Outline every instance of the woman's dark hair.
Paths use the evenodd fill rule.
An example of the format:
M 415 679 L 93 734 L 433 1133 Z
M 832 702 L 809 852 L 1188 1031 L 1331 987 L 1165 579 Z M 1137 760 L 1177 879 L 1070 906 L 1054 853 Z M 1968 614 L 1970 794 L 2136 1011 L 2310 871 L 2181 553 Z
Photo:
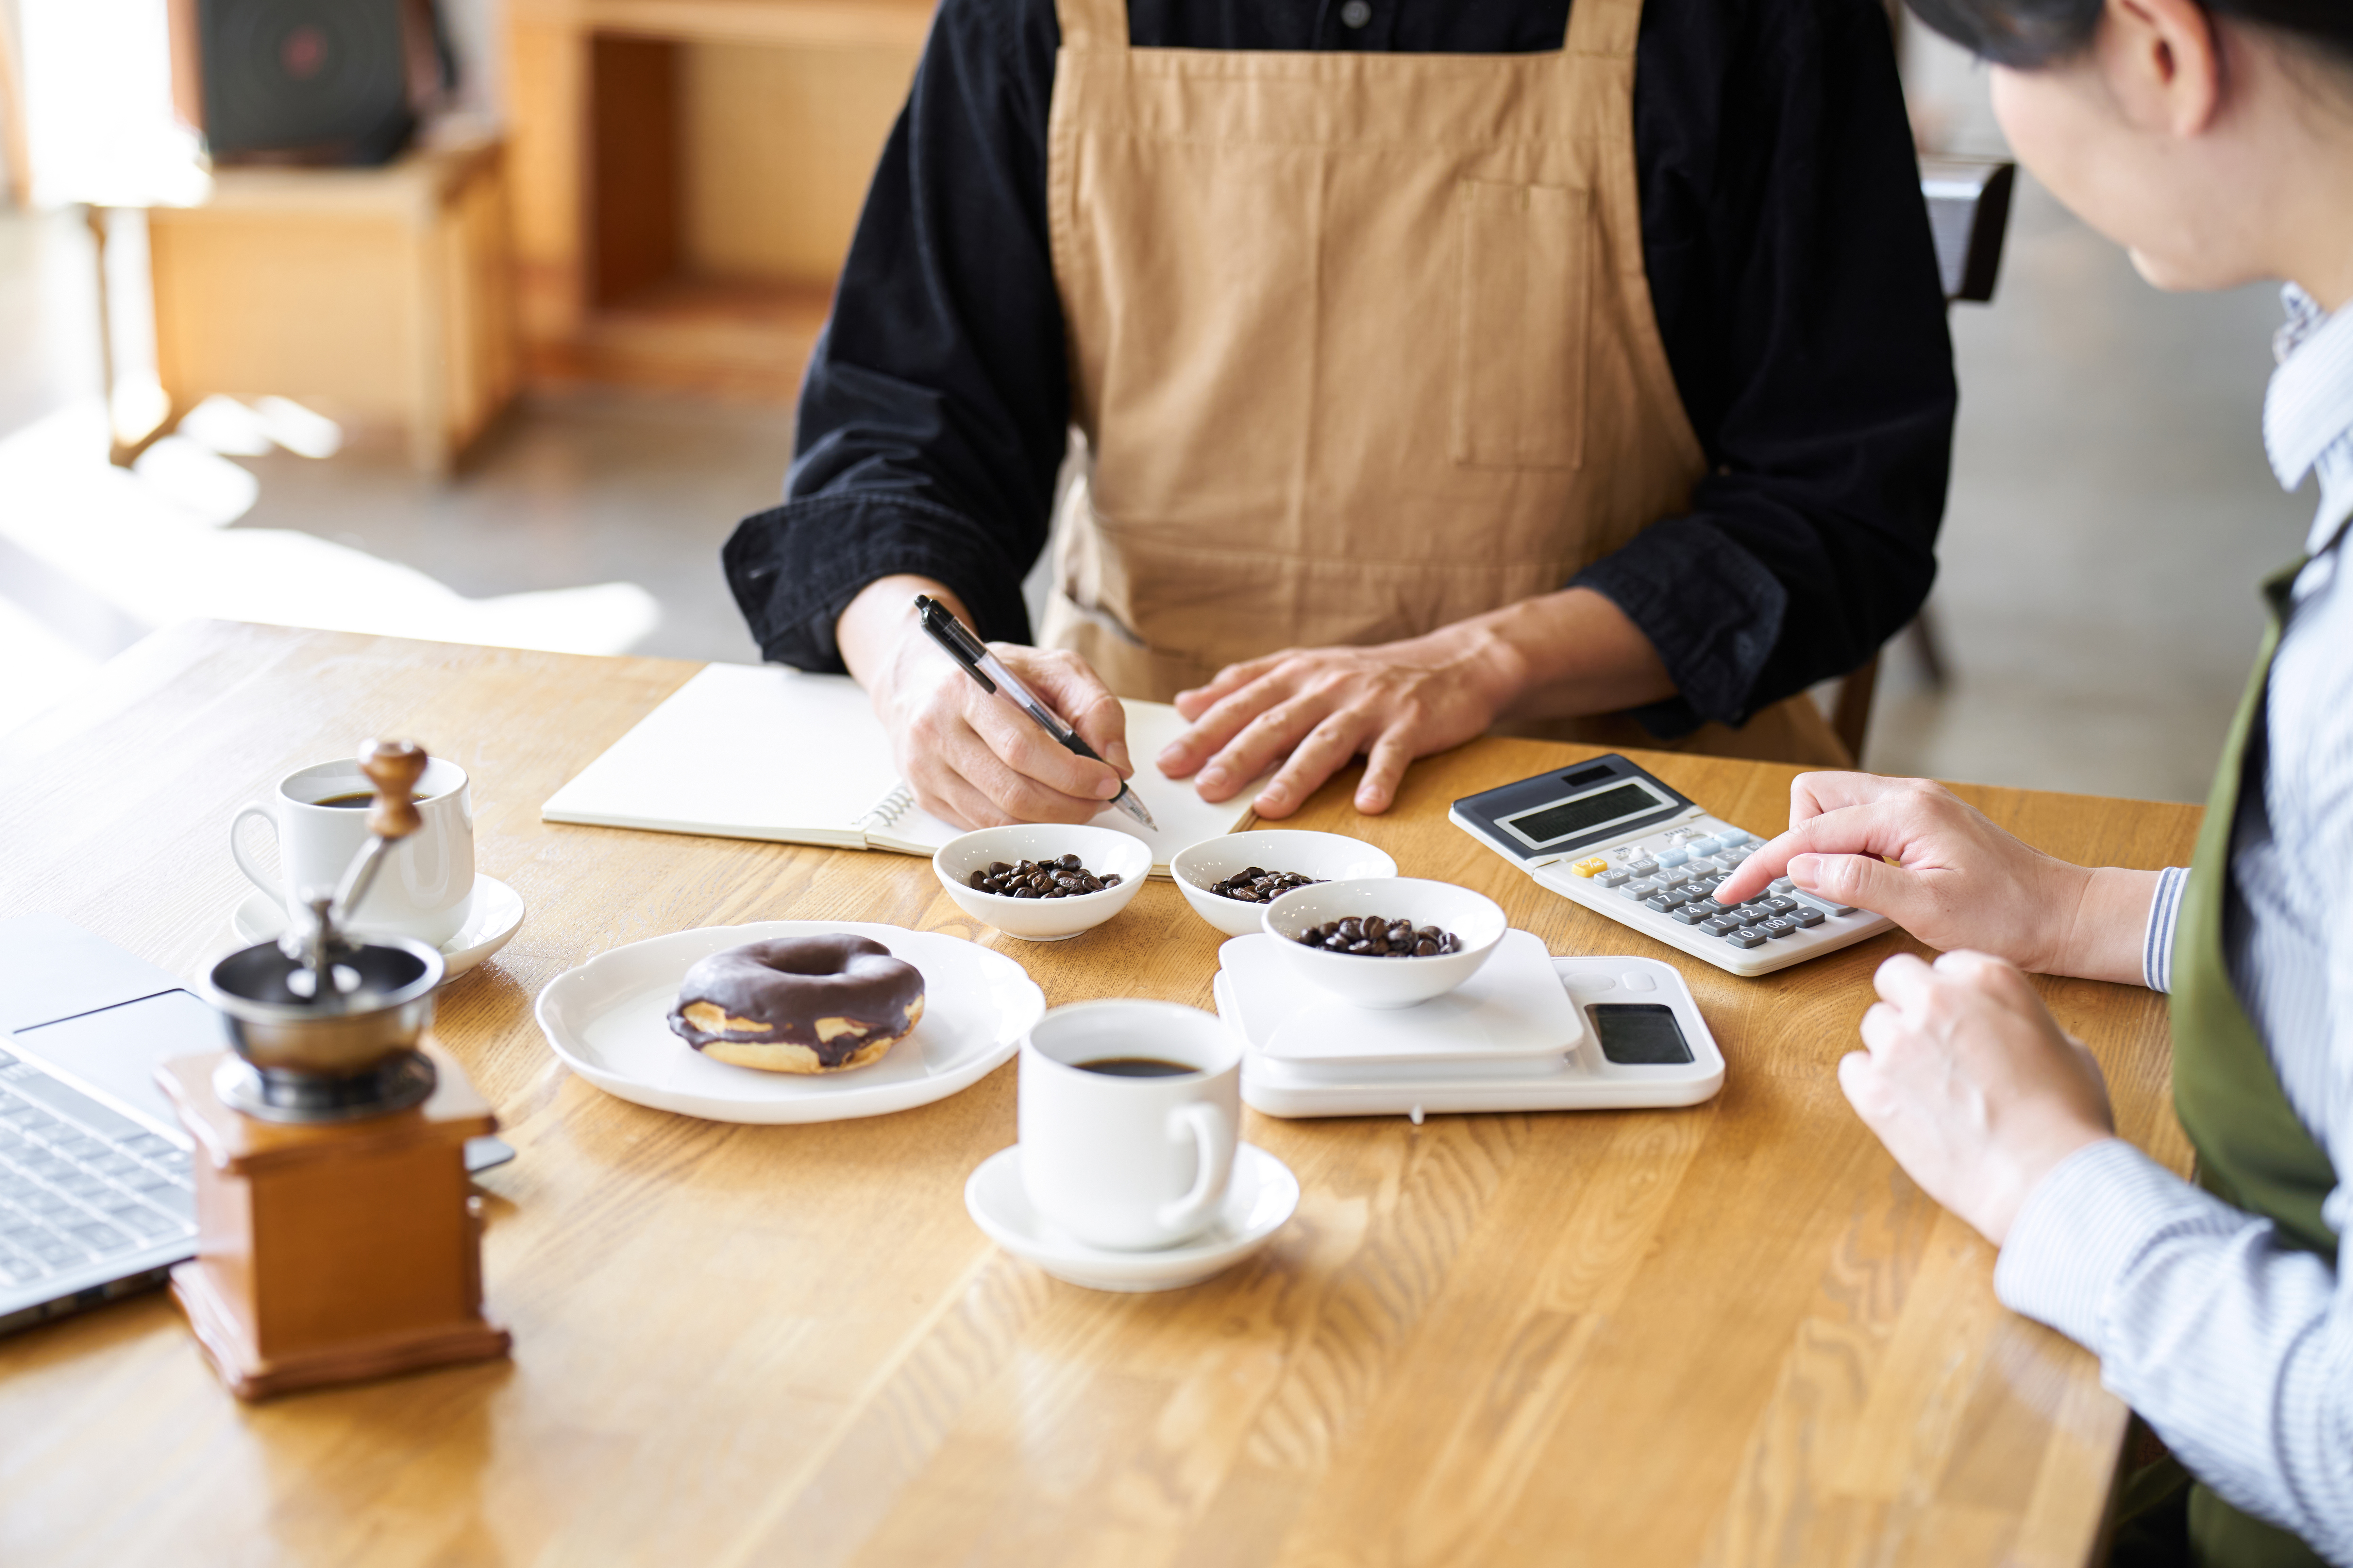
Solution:
M 2091 44 L 2106 0 L 1906 0 L 1926 25 L 1982 58 L 2008 67 L 2032 70 L 2078 54 Z M 2332 63 L 2353 68 L 2353 5 L 2345 0 L 2200 0 L 2210 14 L 2239 20 L 2284 35 Z

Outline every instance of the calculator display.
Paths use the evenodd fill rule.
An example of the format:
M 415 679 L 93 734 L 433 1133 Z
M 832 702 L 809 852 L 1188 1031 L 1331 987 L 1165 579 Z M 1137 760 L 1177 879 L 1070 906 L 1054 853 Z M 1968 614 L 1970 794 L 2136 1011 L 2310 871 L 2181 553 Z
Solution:
M 1616 1065 L 1665 1066 L 1689 1064 L 1694 1058 L 1671 1007 L 1656 1004 L 1596 1004 L 1587 1007 L 1606 1059 Z
M 1505 820 L 1504 824 L 1540 847 L 1615 820 L 1628 818 L 1657 809 L 1664 802 L 1637 783 L 1627 783 L 1615 787 L 1546 806 Z

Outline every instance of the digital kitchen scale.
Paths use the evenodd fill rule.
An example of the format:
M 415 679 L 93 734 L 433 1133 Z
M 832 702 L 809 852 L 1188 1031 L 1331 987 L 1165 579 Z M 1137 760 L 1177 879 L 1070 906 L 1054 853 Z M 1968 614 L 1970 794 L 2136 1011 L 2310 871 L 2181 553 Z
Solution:
M 1220 1017 L 1246 1039 L 1241 1098 L 1260 1112 L 1283 1117 L 1404 1114 L 1419 1123 L 1426 1114 L 1683 1106 L 1716 1094 L 1724 1077 L 1724 1060 L 1682 976 L 1670 963 L 1649 958 L 1598 956 L 1556 958 L 1528 931 L 1510 931 L 1480 973 L 1453 992 L 1407 1009 L 1360 1009 L 1302 981 L 1267 933 L 1239 937 L 1222 944 L 1213 993 Z
M 1758 976 L 1852 944 L 1892 928 L 1888 918 L 1803 893 L 1783 878 L 1740 906 L 1725 906 L 1711 897 L 1725 877 L 1763 842 L 1758 837 L 1722 821 L 1624 757 L 1614 753 L 1457 800 L 1449 819 L 1535 877 L 1540 884 L 1617 921 L 1738 975 Z

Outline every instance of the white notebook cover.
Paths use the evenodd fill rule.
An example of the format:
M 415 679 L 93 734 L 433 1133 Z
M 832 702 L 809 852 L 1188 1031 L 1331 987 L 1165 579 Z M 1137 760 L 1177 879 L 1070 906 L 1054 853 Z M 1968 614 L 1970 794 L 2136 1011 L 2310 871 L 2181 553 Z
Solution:
M 543 804 L 542 817 L 548 821 L 929 855 L 962 830 L 915 807 L 893 765 L 889 743 L 862 689 L 847 677 L 807 674 L 781 667 L 711 664 Z M 1200 800 L 1188 782 L 1166 779 L 1148 760 L 1187 727 L 1173 706 L 1125 700 L 1130 753 L 1140 762 L 1131 784 L 1160 826 L 1156 833 L 1107 806 L 1094 825 L 1125 831 L 1154 847 L 1154 875 L 1166 876 L 1168 857 L 1191 843 L 1233 831 L 1248 814 L 1252 788 L 1216 805 Z

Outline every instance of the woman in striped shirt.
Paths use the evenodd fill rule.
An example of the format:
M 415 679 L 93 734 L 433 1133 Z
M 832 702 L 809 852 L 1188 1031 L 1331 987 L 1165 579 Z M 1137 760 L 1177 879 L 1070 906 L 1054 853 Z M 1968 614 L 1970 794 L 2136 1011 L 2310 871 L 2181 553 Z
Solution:
M 1995 1286 L 2003 1302 L 2066 1333 L 2101 1356 L 2104 1379 L 2163 1437 L 2172 1458 L 2129 1480 L 2116 1560 L 2258 1565 L 2353 1562 L 2353 1303 L 2337 1266 L 2352 1193 L 2337 1174 L 2353 1155 L 2353 5 L 2345 0 L 1910 0 L 1926 22 L 1993 62 L 1994 104 L 2016 153 L 2063 201 L 2129 250 L 2143 275 L 2163 289 L 2219 288 L 2284 278 L 2289 316 L 2264 410 L 2265 446 L 2284 487 L 2318 474 L 2320 502 L 2305 556 L 2264 584 L 2272 625 L 2222 760 L 2192 868 L 2158 872 L 2073 867 L 2037 854 L 1931 783 L 1814 773 L 1796 781 L 1790 829 L 1757 853 L 1716 896 L 1733 903 L 1783 873 L 1807 889 L 1888 914 L 1946 955 L 1891 958 L 1840 1080 L 1855 1109 L 1924 1188 L 2001 1248 Z M 2176 1107 L 2200 1158 L 2195 1186 L 2117 1140 L 2097 1068 L 2042 1007 L 2020 969 L 2147 984 L 2172 994 Z

